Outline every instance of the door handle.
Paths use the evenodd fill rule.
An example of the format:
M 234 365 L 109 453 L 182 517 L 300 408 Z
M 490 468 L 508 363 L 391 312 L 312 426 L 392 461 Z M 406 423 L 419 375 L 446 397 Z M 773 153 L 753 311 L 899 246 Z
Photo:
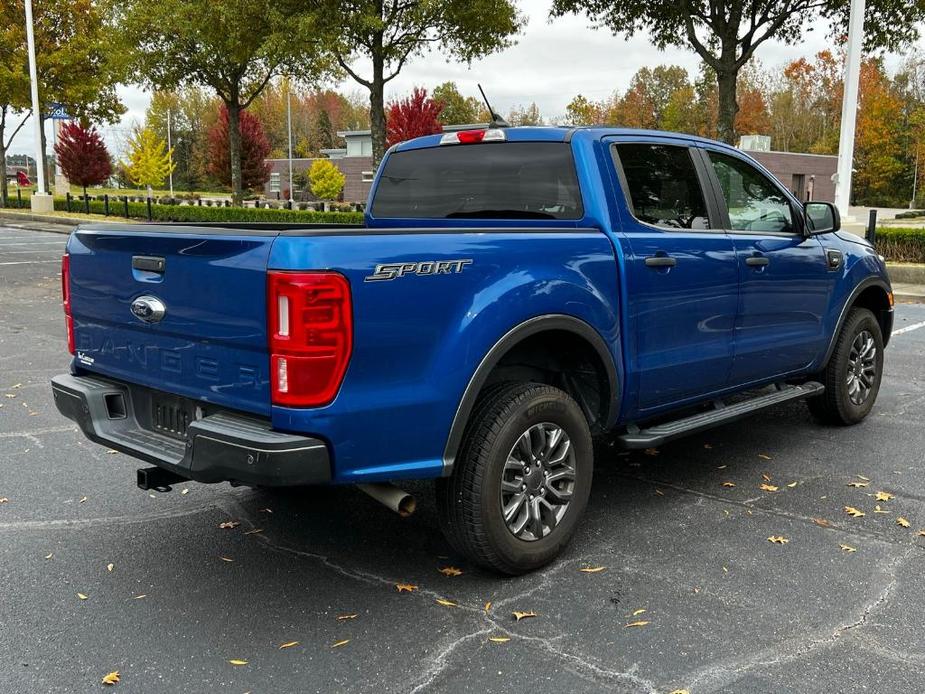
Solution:
M 651 256 L 645 258 L 645 266 L 659 268 L 663 267 L 673 267 L 677 265 L 677 261 L 675 258 L 668 256 Z
M 755 267 L 759 267 L 768 266 L 770 261 L 769 258 L 762 256 L 751 256 L 746 259 L 745 263 L 749 266 Z

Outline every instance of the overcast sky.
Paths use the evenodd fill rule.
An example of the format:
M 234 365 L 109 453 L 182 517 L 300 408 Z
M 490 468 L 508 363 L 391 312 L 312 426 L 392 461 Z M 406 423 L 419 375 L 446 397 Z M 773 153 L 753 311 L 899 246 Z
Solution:
M 628 39 L 615 37 L 605 29 L 593 30 L 584 16 L 570 16 L 550 22 L 547 18 L 550 0 L 520 0 L 519 5 L 530 20 L 512 48 L 467 65 L 446 62 L 437 54 L 421 56 L 409 62 L 398 77 L 387 85 L 386 99 L 409 92 L 415 85 L 430 88 L 444 81 L 454 80 L 462 93 L 478 96 L 476 82 L 483 85 L 495 109 L 506 115 L 512 106 L 536 102 L 544 118 L 563 116 L 568 103 L 578 92 L 591 99 L 603 99 L 616 90 L 624 91 L 638 68 L 664 63 L 684 66 L 693 77 L 699 69 L 699 59 L 693 52 L 680 49 L 657 50 L 646 35 L 638 34 Z M 803 41 L 794 47 L 771 41 L 758 48 L 757 57 L 766 68 L 775 68 L 801 56 L 809 57 L 830 46 L 824 29 L 805 33 Z M 124 86 L 118 90 L 127 111 L 119 125 L 101 129 L 114 154 L 121 156 L 124 142 L 134 122 L 142 122 L 150 96 L 136 86 Z M 29 123 L 14 140 L 10 153 L 34 153 L 34 127 Z M 362 88 L 348 79 L 336 87 L 347 93 Z M 894 69 L 899 64 L 901 56 L 887 56 L 887 68 Z M 360 61 L 356 64 L 366 75 L 369 71 L 368 65 Z M 925 48 L 925 41 L 919 41 L 920 48 Z

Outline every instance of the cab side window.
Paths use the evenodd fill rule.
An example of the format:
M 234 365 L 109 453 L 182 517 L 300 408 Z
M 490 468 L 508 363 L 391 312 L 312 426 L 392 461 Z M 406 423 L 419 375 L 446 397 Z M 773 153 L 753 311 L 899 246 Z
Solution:
M 791 205 L 782 192 L 760 171 L 743 160 L 730 156 L 710 151 L 709 156 L 714 171 L 718 179 L 727 207 L 732 230 L 760 232 L 774 232 L 795 233 Z
M 615 146 L 623 172 L 633 215 L 640 221 L 654 226 L 672 230 L 689 229 L 709 229 L 710 225 L 703 193 L 697 173 L 689 151 L 686 147 L 651 144 L 622 143 Z

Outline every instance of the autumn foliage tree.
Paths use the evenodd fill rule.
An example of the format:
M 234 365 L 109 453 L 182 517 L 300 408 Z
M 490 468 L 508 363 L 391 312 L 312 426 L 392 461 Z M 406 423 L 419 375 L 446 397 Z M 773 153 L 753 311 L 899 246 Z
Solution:
M 112 172 L 111 158 L 105 144 L 94 126 L 87 128 L 76 122 L 65 123 L 61 130 L 54 148 L 59 165 L 70 183 L 81 186 L 86 196 L 88 186 L 101 184 L 108 180 Z
M 243 109 L 239 114 L 241 185 L 246 189 L 259 187 L 269 179 L 271 166 L 265 161 L 270 151 L 270 145 L 259 119 Z M 227 186 L 232 186 L 232 169 L 229 142 L 229 111 L 223 104 L 218 120 L 209 133 L 209 173 L 220 183 Z
M 386 143 L 389 147 L 399 142 L 422 136 L 442 132 L 442 126 L 439 119 L 443 108 L 442 103 L 428 97 L 427 90 L 420 88 L 415 88 L 410 97 L 393 102 L 389 106 L 387 114 L 387 136 Z
M 130 180 L 136 185 L 146 187 L 150 196 L 153 186 L 160 186 L 174 169 L 174 163 L 172 159 L 173 152 L 167 148 L 166 142 L 158 137 L 151 127 L 147 127 L 136 130 L 129 142 L 129 162 L 125 168 Z
M 335 200 L 340 196 L 346 180 L 344 174 L 328 159 L 319 159 L 314 161 L 307 173 L 311 192 L 317 198 L 321 200 Z

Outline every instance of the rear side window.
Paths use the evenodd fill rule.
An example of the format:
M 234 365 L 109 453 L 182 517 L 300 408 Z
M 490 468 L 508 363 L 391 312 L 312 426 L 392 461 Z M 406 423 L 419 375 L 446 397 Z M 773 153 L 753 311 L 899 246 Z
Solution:
M 689 150 L 685 147 L 649 144 L 627 144 L 616 145 L 623 171 L 633 214 L 640 221 L 667 229 L 708 229 L 710 225 L 703 193 Z
M 569 144 L 544 142 L 506 142 L 445 146 L 392 153 L 388 158 L 373 199 L 371 214 L 378 218 L 437 218 L 554 219 L 575 220 L 584 216 L 574 161 Z

